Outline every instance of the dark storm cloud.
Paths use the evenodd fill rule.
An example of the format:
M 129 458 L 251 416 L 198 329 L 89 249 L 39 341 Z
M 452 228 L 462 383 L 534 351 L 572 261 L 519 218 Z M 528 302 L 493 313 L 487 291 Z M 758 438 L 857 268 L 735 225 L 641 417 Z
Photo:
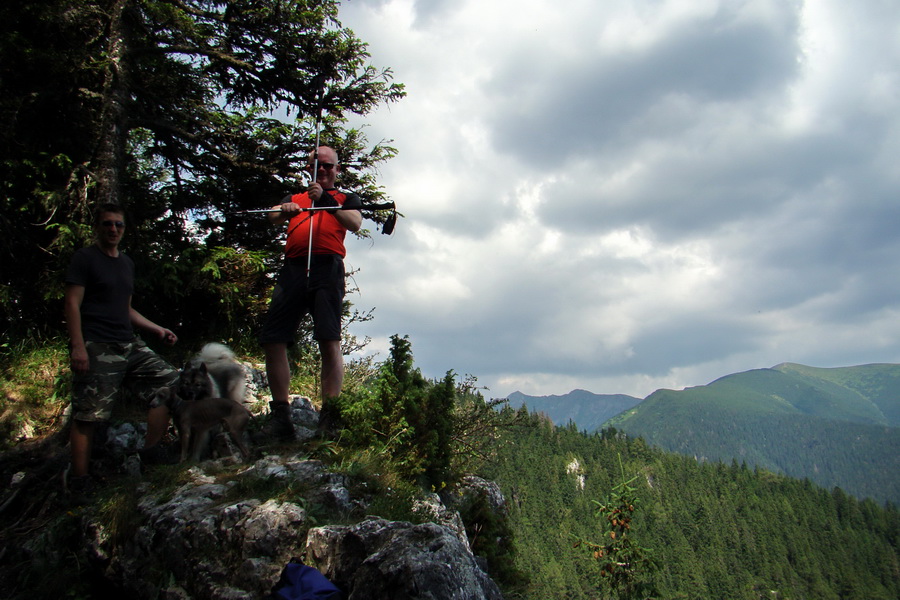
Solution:
M 702 104 L 743 103 L 757 97 L 780 96 L 799 70 L 796 14 L 788 14 L 789 26 L 774 30 L 752 22 L 734 20 L 734 16 L 723 12 L 710 20 L 685 24 L 652 46 L 611 54 L 593 47 L 594 40 L 584 39 L 584 52 L 574 59 L 563 60 L 553 52 L 553 40 L 548 41 L 547 53 L 533 47 L 522 53 L 533 61 L 514 60 L 518 55 L 510 53 L 511 61 L 497 68 L 487 93 L 495 100 L 490 117 L 496 150 L 519 156 L 531 167 L 561 168 L 564 162 L 585 153 L 617 155 L 641 141 L 632 137 L 630 127 L 663 98 L 681 95 L 700 105 L 681 126 L 686 129 L 703 116 Z M 684 131 L 669 130 L 670 136 Z

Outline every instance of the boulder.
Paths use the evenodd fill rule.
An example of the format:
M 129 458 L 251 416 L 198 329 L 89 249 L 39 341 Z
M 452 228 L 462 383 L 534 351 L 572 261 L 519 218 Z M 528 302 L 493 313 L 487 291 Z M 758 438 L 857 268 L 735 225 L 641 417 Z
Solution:
M 494 513 L 500 516 L 506 515 L 507 509 L 506 500 L 499 486 L 494 482 L 472 475 L 466 475 L 456 485 L 442 492 L 441 497 L 444 504 L 451 510 L 458 510 L 464 505 L 473 501 L 478 498 L 483 498 Z
M 442 502 L 438 494 L 434 493 L 426 493 L 422 499 L 414 501 L 413 506 L 413 510 L 418 514 L 423 516 L 432 522 L 446 527 L 456 535 L 467 550 L 471 552 L 471 548 L 466 530 L 465 524 L 458 510 L 456 509 L 447 508 Z
M 353 526 L 328 526 L 311 529 L 307 539 L 307 556 L 324 574 L 347 594 L 347 600 L 501 600 L 502 596 L 498 587 L 478 565 L 474 557 L 455 532 L 434 523 L 416 524 L 369 518 Z

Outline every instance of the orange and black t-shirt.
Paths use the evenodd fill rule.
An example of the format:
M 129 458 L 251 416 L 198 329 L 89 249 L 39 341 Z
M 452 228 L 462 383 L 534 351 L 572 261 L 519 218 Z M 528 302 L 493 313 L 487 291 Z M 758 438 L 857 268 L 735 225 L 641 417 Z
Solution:
M 290 219 L 288 223 L 288 234 L 285 251 L 287 257 L 294 258 L 307 255 L 309 251 L 309 245 L 310 225 L 313 233 L 312 248 L 312 254 L 336 254 L 342 257 L 346 256 L 344 241 L 347 229 L 342 226 L 335 216 L 325 211 L 301 212 Z M 341 192 L 335 189 L 323 191 L 334 198 L 339 205 L 351 208 L 361 208 L 361 199 L 355 194 Z M 312 208 L 312 203 L 306 192 L 286 197 L 283 202 L 295 202 L 302 208 Z

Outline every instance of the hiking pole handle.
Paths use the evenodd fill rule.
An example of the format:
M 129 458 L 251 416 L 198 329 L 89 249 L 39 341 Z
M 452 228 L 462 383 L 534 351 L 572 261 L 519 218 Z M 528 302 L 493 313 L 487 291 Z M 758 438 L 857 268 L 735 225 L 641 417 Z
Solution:
M 254 209 L 229 212 L 230 215 L 254 214 L 278 213 L 285 212 L 280 208 L 274 208 L 270 209 Z M 344 208 L 339 206 L 340 207 L 321 207 L 299 208 L 297 212 L 315 212 L 327 210 L 344 210 Z M 346 210 L 351 209 L 348 206 Z

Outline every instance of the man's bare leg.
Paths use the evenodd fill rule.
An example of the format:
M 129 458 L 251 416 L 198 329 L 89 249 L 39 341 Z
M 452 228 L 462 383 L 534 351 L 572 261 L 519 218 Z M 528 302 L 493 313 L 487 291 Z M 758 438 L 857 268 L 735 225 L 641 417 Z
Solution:
M 339 339 L 330 341 L 319 341 L 319 348 L 322 362 L 321 373 L 321 396 L 322 404 L 319 417 L 319 428 L 321 432 L 333 433 L 340 428 L 340 416 L 336 401 L 341 394 L 344 374 L 343 363 L 343 356 Z
M 167 406 L 158 406 L 149 410 L 147 420 L 147 431 L 145 437 L 144 447 L 149 448 L 154 446 L 160 442 L 164 436 L 169 423 L 169 412 Z
M 270 343 L 263 345 L 265 353 L 267 378 L 273 402 L 278 403 L 288 403 L 290 379 L 290 368 L 287 355 L 287 345 L 284 343 Z
M 321 391 L 323 404 L 329 399 L 338 397 L 341 393 L 344 374 L 343 361 L 343 356 L 339 340 L 332 341 L 319 341 L 319 347 L 322 361 L 321 382 Z
M 94 432 L 94 422 L 72 420 L 70 434 L 70 445 L 72 472 L 72 476 L 77 477 L 87 476 L 91 452 L 91 448 Z
M 271 419 L 264 429 L 266 435 L 274 436 L 286 441 L 295 439 L 295 433 L 291 419 L 289 402 L 290 382 L 290 366 L 288 360 L 286 343 L 268 343 L 263 345 L 266 359 L 266 368 L 269 387 L 272 397 L 270 408 L 272 415 Z

